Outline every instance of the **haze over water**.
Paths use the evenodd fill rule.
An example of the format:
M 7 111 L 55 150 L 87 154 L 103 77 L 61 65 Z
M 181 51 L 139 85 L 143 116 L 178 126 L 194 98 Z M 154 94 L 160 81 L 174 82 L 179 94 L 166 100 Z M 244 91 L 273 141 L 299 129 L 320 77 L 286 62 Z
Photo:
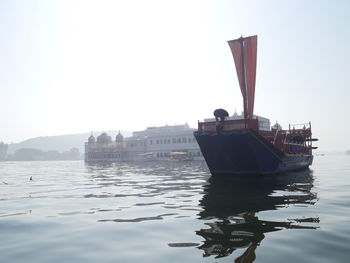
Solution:
M 0 162 L 0 253 L 2 262 L 319 262 L 350 262 L 348 247 L 350 240 L 349 176 L 350 168 L 349 156 L 315 156 L 314 163 L 310 170 L 275 176 L 241 178 L 235 177 L 211 177 L 204 162 L 190 162 L 128 163 L 87 165 L 81 161 L 39 162 Z

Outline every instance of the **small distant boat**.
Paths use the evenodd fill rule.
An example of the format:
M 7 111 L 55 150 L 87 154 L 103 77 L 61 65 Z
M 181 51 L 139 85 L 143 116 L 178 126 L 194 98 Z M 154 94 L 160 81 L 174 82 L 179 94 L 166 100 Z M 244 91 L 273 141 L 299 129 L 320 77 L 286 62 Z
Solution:
M 198 130 L 194 134 L 210 171 L 212 175 L 237 174 L 272 174 L 307 168 L 312 164 L 313 159 L 312 150 L 318 148 L 312 146 L 312 142 L 318 139 L 312 138 L 311 123 L 290 125 L 285 130 L 277 123 L 270 128 L 270 122 L 266 128 L 266 119 L 253 114 L 254 106 L 256 71 L 257 49 L 257 36 L 253 36 L 244 38 L 242 37 L 228 42 L 233 55 L 243 100 L 244 113 L 242 117 L 236 116 L 230 117 L 228 113 L 223 109 L 218 109 L 214 111 L 215 119 L 198 122 Z
M 182 151 L 183 152 L 179 151 L 175 152 L 174 150 L 174 152 L 170 152 L 169 156 L 170 158 L 170 160 L 183 161 L 193 161 L 193 156 L 188 153 L 190 152 Z
M 155 153 L 153 152 L 147 152 L 145 153 L 138 154 L 139 158 L 140 156 L 140 160 L 145 161 L 155 161 L 158 159 L 155 157 Z

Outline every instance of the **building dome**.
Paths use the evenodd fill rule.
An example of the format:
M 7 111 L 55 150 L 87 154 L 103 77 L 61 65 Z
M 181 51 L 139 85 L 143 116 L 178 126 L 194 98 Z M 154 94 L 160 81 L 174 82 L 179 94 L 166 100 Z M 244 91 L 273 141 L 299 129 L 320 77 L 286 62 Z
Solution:
M 119 130 L 119 132 L 116 136 L 116 142 L 123 142 L 124 138 L 122 134 L 120 132 Z
M 95 138 L 91 132 L 91 135 L 88 139 L 88 143 L 95 143 L 96 142 Z
M 282 130 L 282 126 L 276 122 L 271 128 L 277 130 Z
M 111 136 L 108 136 L 107 133 L 103 133 L 97 137 L 97 143 L 103 144 L 108 143 L 109 143 L 113 140 L 111 140 Z

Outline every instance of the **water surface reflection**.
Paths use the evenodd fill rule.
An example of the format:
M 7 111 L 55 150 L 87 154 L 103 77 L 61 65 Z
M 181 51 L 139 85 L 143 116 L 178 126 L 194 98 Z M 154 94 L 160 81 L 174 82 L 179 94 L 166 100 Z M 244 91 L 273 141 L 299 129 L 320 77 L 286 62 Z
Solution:
M 170 217 L 182 218 L 195 216 L 198 211 L 198 201 L 201 197 L 203 193 L 203 184 L 206 184 L 209 174 L 204 162 L 136 162 L 132 163 L 116 163 L 118 164 L 104 163 L 96 164 L 86 166 L 90 175 L 91 185 L 99 186 L 100 190 L 91 192 L 84 195 L 85 198 L 106 198 L 115 199 L 115 202 L 122 205 L 114 208 L 119 209 L 118 213 L 110 214 L 106 214 L 105 218 L 99 219 L 98 222 L 134 223 L 152 220 L 163 220 Z
M 263 220 L 259 219 L 259 212 L 275 210 L 290 206 L 307 206 L 314 205 L 317 200 L 317 194 L 312 192 L 313 186 L 313 181 L 312 170 L 304 171 L 275 176 L 229 177 L 212 177 L 208 180 L 209 184 L 205 186 L 205 193 L 203 197 L 200 201 L 200 206 L 204 209 L 199 214 L 199 219 L 209 221 L 205 223 L 206 227 L 195 232 L 204 239 L 203 244 L 198 247 L 204 251 L 203 257 L 215 256 L 216 258 L 228 256 L 238 249 L 244 248 L 244 252 L 235 259 L 235 262 L 253 262 L 256 257 L 255 251 L 257 247 L 265 237 L 265 233 L 277 231 L 284 229 L 314 229 L 318 228 L 319 217 L 303 217 L 303 215 L 297 214 L 292 218 L 286 218 L 282 220 Z
M 107 214 L 96 222 L 135 223 L 159 220 L 180 224 L 179 220 L 186 218 L 196 221 L 204 222 L 202 228 L 198 230 L 193 229 L 202 242 L 198 243 L 193 240 L 183 240 L 187 242 L 168 242 L 168 247 L 195 247 L 203 250 L 203 256 L 219 258 L 229 256 L 234 253 L 235 262 L 253 262 L 256 257 L 256 249 L 268 233 L 288 229 L 318 229 L 319 218 L 315 216 L 305 216 L 306 209 L 317 202 L 317 195 L 313 190 L 314 181 L 312 171 L 308 170 L 275 176 L 233 176 L 211 177 L 204 163 L 195 162 L 183 163 L 175 163 L 154 162 L 148 163 L 107 164 L 88 166 L 91 176 L 92 184 L 101 186 L 101 191 L 85 194 L 84 198 L 116 198 L 124 206 L 114 207 L 116 212 Z

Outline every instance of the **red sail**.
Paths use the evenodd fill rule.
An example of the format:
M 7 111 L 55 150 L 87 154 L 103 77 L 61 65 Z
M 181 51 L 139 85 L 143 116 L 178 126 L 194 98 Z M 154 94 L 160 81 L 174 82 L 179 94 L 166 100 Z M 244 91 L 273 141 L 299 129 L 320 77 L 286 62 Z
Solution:
M 244 115 L 245 119 L 253 119 L 254 104 L 255 90 L 256 72 L 257 50 L 257 36 L 252 36 L 245 38 L 241 38 L 234 40 L 228 41 L 234 60 L 237 74 L 243 98 L 244 111 Z

